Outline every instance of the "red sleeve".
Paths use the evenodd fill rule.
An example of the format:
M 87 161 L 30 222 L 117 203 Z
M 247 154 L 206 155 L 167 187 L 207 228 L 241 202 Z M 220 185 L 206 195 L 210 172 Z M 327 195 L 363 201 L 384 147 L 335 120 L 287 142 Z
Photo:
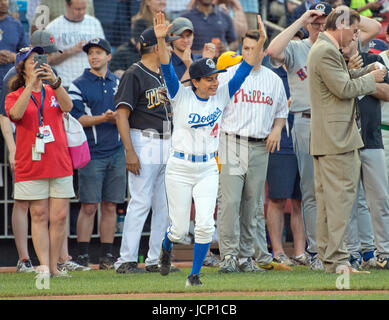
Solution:
M 10 117 L 9 115 L 10 111 L 16 102 L 20 95 L 19 90 L 12 92 L 7 95 L 5 99 L 5 110 L 8 117 Z

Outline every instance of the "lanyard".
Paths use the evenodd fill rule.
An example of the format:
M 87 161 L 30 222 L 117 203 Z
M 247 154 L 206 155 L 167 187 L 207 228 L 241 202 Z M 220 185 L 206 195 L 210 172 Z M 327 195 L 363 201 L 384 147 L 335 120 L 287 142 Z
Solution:
M 41 92 L 41 107 L 39 107 L 37 102 L 33 94 L 31 94 L 31 98 L 38 110 L 39 124 L 40 127 L 43 123 L 43 112 L 44 104 L 45 94 L 45 90 L 43 86 L 42 85 Z

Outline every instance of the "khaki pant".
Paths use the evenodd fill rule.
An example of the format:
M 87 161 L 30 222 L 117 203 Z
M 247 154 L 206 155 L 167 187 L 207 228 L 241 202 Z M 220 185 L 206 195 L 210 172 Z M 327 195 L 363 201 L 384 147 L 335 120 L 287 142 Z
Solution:
M 322 261 L 326 272 L 335 272 L 339 266 L 349 266 L 349 255 L 344 240 L 346 231 L 348 226 L 353 205 L 356 198 L 357 188 L 360 177 L 360 172 L 361 164 L 358 149 L 347 153 L 334 155 L 318 156 L 314 157 L 315 191 L 316 197 L 317 213 L 316 228 L 316 241 L 319 257 Z
M 220 253 L 223 259 L 227 255 L 238 256 L 242 258 L 252 257 L 254 254 L 254 242 L 256 237 L 257 227 L 257 220 L 260 213 L 260 199 L 263 193 L 267 173 L 268 153 L 265 147 L 265 142 L 251 142 L 222 134 L 220 138 L 219 153 L 221 164 L 220 181 L 221 209 L 217 219 L 218 237 Z M 264 225 L 264 219 L 261 220 Z

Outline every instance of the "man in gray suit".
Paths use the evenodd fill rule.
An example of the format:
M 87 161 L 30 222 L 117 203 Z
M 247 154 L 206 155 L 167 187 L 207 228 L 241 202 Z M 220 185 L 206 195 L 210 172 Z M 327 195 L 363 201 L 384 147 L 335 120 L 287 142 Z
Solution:
M 349 254 L 345 246 L 344 237 L 349 220 L 352 207 L 356 197 L 357 187 L 359 181 L 361 164 L 358 150 L 363 144 L 355 119 L 356 114 L 355 97 L 376 93 L 376 82 L 383 82 L 387 69 L 380 69 L 373 64 L 361 69 L 348 71 L 347 66 L 342 54 L 342 48 L 347 46 L 356 39 L 360 20 L 359 14 L 355 11 L 345 7 L 331 11 L 327 18 L 323 33 L 320 33 L 317 40 L 313 45 L 308 56 L 308 65 L 311 111 L 311 131 L 310 152 L 314 157 L 315 195 L 317 207 L 316 230 L 316 241 L 319 257 L 322 261 L 326 272 L 346 272 L 359 273 L 356 269 L 351 268 L 349 261 Z

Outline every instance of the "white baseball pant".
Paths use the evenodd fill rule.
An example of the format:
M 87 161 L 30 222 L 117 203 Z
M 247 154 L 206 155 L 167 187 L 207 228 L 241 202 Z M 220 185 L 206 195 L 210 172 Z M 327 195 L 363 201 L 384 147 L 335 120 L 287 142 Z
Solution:
M 165 184 L 165 175 L 166 161 L 171 143 L 171 139 L 163 139 L 144 137 L 140 131 L 131 130 L 132 143 L 141 165 L 140 175 L 136 176 L 130 172 L 128 174 L 128 185 L 131 198 L 128 204 L 127 211 L 124 222 L 120 252 L 120 256 L 115 265 L 116 270 L 122 263 L 129 262 L 137 262 L 140 241 L 145 222 L 151 209 L 152 209 L 151 229 L 149 240 L 149 248 L 145 262 L 146 265 L 152 265 L 158 263 L 160 251 L 160 245 L 169 223 Z
M 180 242 L 189 232 L 191 206 L 193 197 L 196 211 L 194 232 L 195 236 L 195 242 L 201 244 L 211 243 L 215 228 L 214 213 L 218 189 L 218 184 L 219 176 L 217 164 L 215 158 L 211 159 L 206 162 L 191 162 L 187 160 L 175 158 L 171 155 L 167 163 L 165 180 L 168 201 L 170 225 L 168 229 L 168 237 L 173 242 Z

